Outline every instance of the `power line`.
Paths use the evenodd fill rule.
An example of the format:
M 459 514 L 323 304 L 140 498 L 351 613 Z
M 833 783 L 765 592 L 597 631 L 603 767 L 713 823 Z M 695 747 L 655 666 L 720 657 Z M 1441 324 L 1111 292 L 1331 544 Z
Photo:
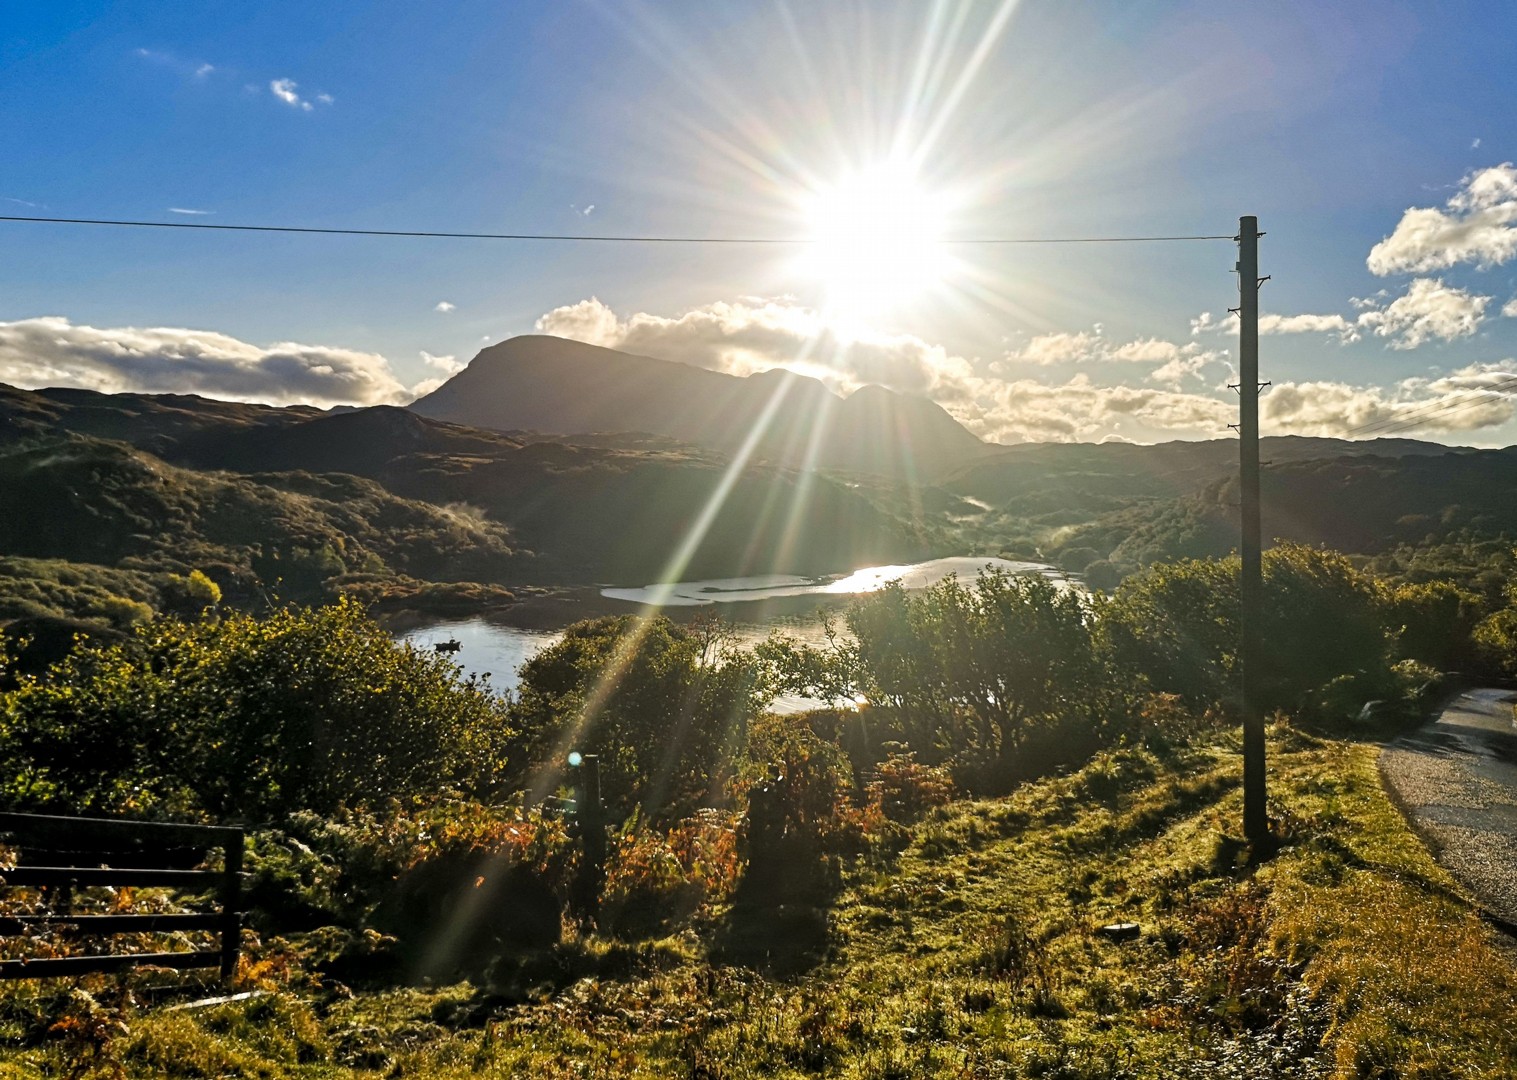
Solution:
M 1449 416 L 1489 402 L 1487 395 L 1503 396 L 1517 390 L 1517 374 L 1502 377 L 1502 381 L 1486 387 L 1470 388 L 1465 392 L 1479 396 L 1473 399 L 1461 398 L 1430 403 L 1411 410 L 1399 416 L 1391 416 L 1356 427 L 1343 433 L 1344 438 L 1373 433 L 1376 438 L 1401 433 L 1443 420 Z
M 750 245 L 807 245 L 817 242 L 809 238 L 787 237 L 714 237 L 667 235 L 597 235 L 522 233 L 484 233 L 411 230 L 366 229 L 172 222 L 0 215 L 0 221 L 76 225 L 297 234 L 519 241 L 665 244 Z M 965 245 L 1076 244 L 1235 240 L 1232 235 L 1156 235 L 1137 236 L 1018 238 L 960 238 L 942 240 L 944 244 Z

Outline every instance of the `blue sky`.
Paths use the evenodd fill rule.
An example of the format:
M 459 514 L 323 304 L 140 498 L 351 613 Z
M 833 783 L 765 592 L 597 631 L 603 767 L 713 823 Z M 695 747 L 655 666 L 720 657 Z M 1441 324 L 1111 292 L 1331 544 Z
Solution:
M 813 237 L 857 201 L 849 184 L 900 174 L 915 201 L 878 207 L 887 226 L 930 205 L 935 238 L 1233 233 L 1242 213 L 1260 216 L 1264 312 L 1265 431 L 1334 434 L 1392 422 L 1419 436 L 1480 445 L 1517 443 L 1516 395 L 1471 393 L 1517 370 L 1517 318 L 1501 313 L 1517 293 L 1517 133 L 1510 106 L 1517 10 L 1507 3 L 1090 3 L 672 3 L 496 2 L 447 4 L 13 4 L 0 27 L 0 214 L 467 231 Z M 823 377 L 843 392 L 870 380 L 933 396 L 981 434 L 996 439 L 1204 438 L 1226 434 L 1235 252 L 1229 242 L 945 248 L 952 263 L 924 281 L 890 276 L 923 260 L 888 248 L 841 252 L 860 272 L 846 283 L 795 248 L 654 248 L 130 231 L 0 222 L 0 382 L 199 392 L 274 401 L 402 401 L 502 338 L 539 329 L 740 373 L 784 363 Z

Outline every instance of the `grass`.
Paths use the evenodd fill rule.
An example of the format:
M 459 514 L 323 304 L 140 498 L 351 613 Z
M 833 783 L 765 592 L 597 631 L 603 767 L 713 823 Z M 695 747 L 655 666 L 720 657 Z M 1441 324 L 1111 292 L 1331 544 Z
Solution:
M 636 947 L 589 938 L 512 971 L 513 995 L 465 985 L 352 993 L 266 962 L 248 977 L 275 990 L 264 997 L 196 1011 L 111 1011 L 127 1027 L 93 1037 L 84 1026 L 28 1040 L 12 1001 L 0 1077 L 67 1076 L 71 1059 L 102 1075 L 282 1077 L 687 1077 L 696 1080 L 759 1077 L 1493 1077 L 1517 1074 L 1517 978 L 1508 952 L 1406 826 L 1379 786 L 1375 746 L 1318 739 L 1283 728 L 1272 733 L 1273 814 L 1283 830 L 1279 852 L 1254 866 L 1233 834 L 1240 815 L 1237 749 L 1226 742 L 1162 751 L 1127 749 L 1103 755 L 1077 774 L 1029 785 L 1005 800 L 959 802 L 935 811 L 913 828 L 899 852 L 879 851 L 854 863 L 832 913 L 827 955 L 801 975 L 784 978 L 786 942 L 776 934 L 772 956 L 754 966 L 714 965 L 705 953 L 719 926 Z M 1120 920 L 1139 923 L 1142 934 L 1126 944 L 1107 941 L 1098 928 Z

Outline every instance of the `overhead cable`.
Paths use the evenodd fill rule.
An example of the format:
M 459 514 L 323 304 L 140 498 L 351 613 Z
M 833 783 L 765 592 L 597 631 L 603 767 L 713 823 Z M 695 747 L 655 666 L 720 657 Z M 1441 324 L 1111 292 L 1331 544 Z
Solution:
M 1517 392 L 1517 374 L 1506 376 L 1500 381 L 1489 386 L 1464 388 L 1459 392 L 1478 396 L 1472 399 L 1464 397 L 1448 399 L 1422 405 L 1401 414 L 1383 418 L 1351 429 L 1342 434 L 1346 438 L 1371 434 L 1377 438 L 1439 423 L 1450 415 L 1487 403 L 1491 400 L 1487 395 L 1506 396 Z
M 0 215 L 0 221 L 92 226 L 352 236 L 554 242 L 799 246 L 817 243 L 813 238 L 652 235 L 596 235 L 529 233 L 486 233 L 419 230 L 365 229 L 269 225 L 253 225 Z M 941 240 L 943 244 L 962 245 L 1070 244 L 1234 240 L 1232 235 L 1156 235 L 1150 236 L 989 238 L 954 238 Z

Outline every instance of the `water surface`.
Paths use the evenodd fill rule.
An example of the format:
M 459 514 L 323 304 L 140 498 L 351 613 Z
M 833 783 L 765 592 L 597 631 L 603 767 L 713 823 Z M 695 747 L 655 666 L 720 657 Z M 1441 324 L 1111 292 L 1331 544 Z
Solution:
M 723 615 L 734 624 L 738 644 L 750 648 L 774 632 L 816 645 L 825 644 L 825 636 L 814 615 L 794 613 L 810 598 L 818 606 L 845 602 L 848 597 L 875 591 L 896 579 L 910 589 L 924 589 L 953 575 L 972 581 L 981 570 L 994 567 L 1013 574 L 1036 573 L 1068 585 L 1068 579 L 1052 566 L 990 557 L 949 557 L 913 564 L 866 567 L 849 573 L 811 578 L 791 575 L 764 575 L 601 590 L 601 596 L 634 605 L 684 609 L 724 605 Z M 462 648 L 451 656 L 465 675 L 489 673 L 491 685 L 499 692 L 512 692 L 519 684 L 518 669 L 536 653 L 562 639 L 562 630 L 524 629 L 478 618 L 437 624 L 405 631 L 398 639 L 423 648 L 456 639 Z M 828 703 L 798 696 L 778 698 L 771 707 L 775 712 L 788 713 L 823 707 Z M 788 600 L 791 614 L 778 613 L 771 601 Z

